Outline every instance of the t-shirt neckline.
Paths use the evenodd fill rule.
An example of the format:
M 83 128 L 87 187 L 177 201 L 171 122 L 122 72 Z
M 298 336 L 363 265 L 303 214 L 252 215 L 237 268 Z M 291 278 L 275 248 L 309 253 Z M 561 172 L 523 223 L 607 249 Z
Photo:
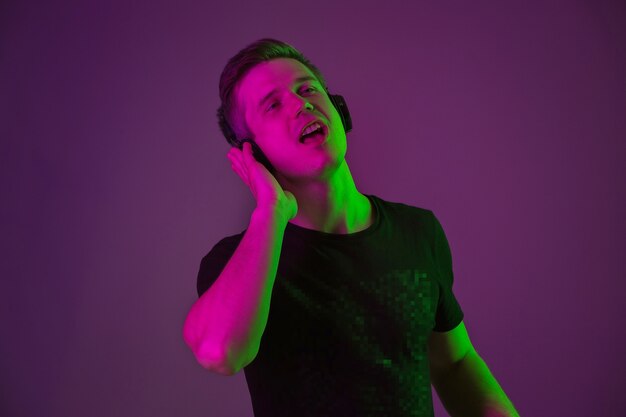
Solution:
M 368 236 L 376 232 L 380 226 L 381 220 L 381 209 L 378 200 L 374 195 L 364 194 L 369 200 L 374 211 L 374 222 L 365 229 L 352 233 L 343 234 L 341 233 L 330 233 L 302 227 L 289 222 L 288 221 L 286 230 L 290 232 L 314 238 L 344 240 L 349 240 Z

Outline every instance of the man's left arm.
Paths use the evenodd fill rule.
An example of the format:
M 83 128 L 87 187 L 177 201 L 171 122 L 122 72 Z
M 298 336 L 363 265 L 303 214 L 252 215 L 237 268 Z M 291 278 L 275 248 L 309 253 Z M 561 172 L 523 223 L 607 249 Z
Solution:
M 475 350 L 469 338 L 465 325 L 462 321 L 456 328 L 447 332 L 432 332 L 428 344 L 431 381 L 441 401 L 448 412 L 453 417 L 461 416 L 466 417 L 519 417 L 519 415 L 483 360 Z

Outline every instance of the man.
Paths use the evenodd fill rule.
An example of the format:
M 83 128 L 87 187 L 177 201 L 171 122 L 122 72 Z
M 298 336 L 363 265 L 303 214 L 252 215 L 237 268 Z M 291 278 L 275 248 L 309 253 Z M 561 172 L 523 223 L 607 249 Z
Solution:
M 452 291 L 453 277 L 450 250 L 441 225 L 431 211 L 362 194 L 357 189 L 345 159 L 346 131 L 350 129 L 349 113 L 339 97 L 330 95 L 321 72 L 289 44 L 264 38 L 243 49 L 228 62 L 219 81 L 222 104 L 218 112 L 222 132 L 233 146 L 228 155 L 233 169 L 257 199 L 247 230 L 219 241 L 202 261 L 198 277 L 199 298 L 189 312 L 183 335 L 202 367 L 224 375 L 232 375 L 244 368 L 255 416 L 432 416 L 431 381 L 451 416 L 517 416 L 514 408 L 471 344 L 463 322 L 463 314 Z

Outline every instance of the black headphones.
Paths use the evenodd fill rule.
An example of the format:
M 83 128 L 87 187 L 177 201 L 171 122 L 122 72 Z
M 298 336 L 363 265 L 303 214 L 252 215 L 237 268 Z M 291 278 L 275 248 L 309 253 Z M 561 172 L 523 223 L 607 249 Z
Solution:
M 228 123 L 224 114 L 223 106 L 220 106 L 217 111 L 218 123 L 222 132 L 230 145 L 242 149 L 243 147 L 243 143 L 247 142 L 251 143 L 254 157 L 268 169 L 273 175 L 276 171 L 267 158 L 263 153 L 260 148 L 252 139 L 246 138 L 239 140 L 231 127 Z M 327 94 L 339 114 L 346 134 L 352 130 L 352 121 L 345 99 L 340 95 Z
M 328 94 L 331 101 L 337 110 L 341 118 L 343 126 L 346 133 L 350 132 L 352 129 L 352 122 L 350 114 L 346 103 L 344 98 L 340 95 L 336 95 Z

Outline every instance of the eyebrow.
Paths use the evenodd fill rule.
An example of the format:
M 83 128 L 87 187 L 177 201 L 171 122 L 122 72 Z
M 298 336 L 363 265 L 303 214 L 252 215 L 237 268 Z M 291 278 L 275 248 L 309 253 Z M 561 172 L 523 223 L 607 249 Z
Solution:
M 278 88 L 276 88 L 272 90 L 262 98 L 258 105 L 259 108 L 278 91 Z M 296 79 L 295 78 L 295 83 L 298 83 L 306 81 L 313 81 L 317 82 L 318 81 L 316 78 L 306 75 L 308 76 L 303 76 Z

